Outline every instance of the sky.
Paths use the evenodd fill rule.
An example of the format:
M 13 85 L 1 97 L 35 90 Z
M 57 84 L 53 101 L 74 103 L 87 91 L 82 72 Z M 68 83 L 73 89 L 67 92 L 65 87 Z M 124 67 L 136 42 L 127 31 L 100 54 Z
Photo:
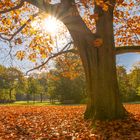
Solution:
M 10 57 L 11 56 L 7 56 L 7 55 L 9 51 L 7 46 L 5 46 L 5 44 L 1 41 L 0 41 L 0 64 L 3 65 L 8 66 L 6 67 L 10 66 L 14 66 L 18 68 L 20 68 L 20 71 L 21 69 L 24 73 L 33 67 L 33 63 L 26 60 L 20 61 L 16 59 L 15 58 L 13 62 Z M 126 69 L 128 73 L 129 73 L 133 65 L 139 61 L 140 61 L 140 53 L 127 53 L 125 54 L 117 55 L 116 57 L 116 61 L 117 65 L 123 65 Z M 3 51 L 1 48 L 5 48 Z M 6 56 L 8 57 L 5 57 Z M 51 68 L 51 65 L 50 66 Z
M 33 67 L 33 63 L 26 60 L 22 61 L 19 61 L 15 59 L 13 62 L 10 57 L 7 55 L 9 51 L 9 49 L 6 44 L 4 44 L 1 40 L 0 42 L 0 64 L 2 65 L 9 66 L 13 66 L 20 67 L 20 69 L 24 72 L 25 72 L 32 68 Z M 140 53 L 128 53 L 126 54 L 117 55 L 116 57 L 116 61 L 117 65 L 122 65 L 126 68 L 127 72 L 129 72 L 133 65 L 139 61 L 140 61 Z M 5 57 L 6 56 L 8 57 Z
M 134 64 L 138 62 L 139 60 L 140 62 L 140 53 L 129 53 L 125 54 L 117 55 L 116 60 L 117 65 L 123 65 L 127 70 L 127 72 L 129 72 Z

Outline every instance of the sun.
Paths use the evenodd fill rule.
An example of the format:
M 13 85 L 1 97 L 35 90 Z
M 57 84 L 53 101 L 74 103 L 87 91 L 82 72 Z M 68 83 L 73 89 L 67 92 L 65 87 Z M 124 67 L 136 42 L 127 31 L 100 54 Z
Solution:
M 61 46 L 71 39 L 71 37 L 68 30 L 62 21 L 50 15 L 41 15 L 41 16 L 34 19 L 31 23 L 31 33 L 33 33 L 33 37 L 37 35 L 41 36 L 45 36 L 50 38 L 50 36 L 53 41 L 57 42 L 52 45 L 56 46 L 58 45 Z M 34 34 L 35 33 L 37 34 Z
M 41 30 L 43 32 L 51 34 L 52 36 L 57 34 L 62 28 L 62 23 L 54 17 L 50 16 L 47 16 L 47 17 L 41 20 L 34 20 L 31 24 L 32 27 L 37 30 Z
M 52 34 L 56 34 L 58 32 L 59 28 L 59 21 L 55 18 L 51 16 L 48 17 L 43 20 L 43 26 L 45 27 L 43 27 L 45 31 L 46 31 Z

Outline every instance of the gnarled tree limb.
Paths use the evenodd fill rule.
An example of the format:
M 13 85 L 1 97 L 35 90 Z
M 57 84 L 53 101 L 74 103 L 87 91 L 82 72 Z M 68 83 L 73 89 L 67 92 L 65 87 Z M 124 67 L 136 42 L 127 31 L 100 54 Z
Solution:
M 116 51 L 116 55 L 126 53 L 136 53 L 140 52 L 140 46 L 121 46 L 123 47 L 118 47 L 114 48 L 116 49 L 115 53 Z

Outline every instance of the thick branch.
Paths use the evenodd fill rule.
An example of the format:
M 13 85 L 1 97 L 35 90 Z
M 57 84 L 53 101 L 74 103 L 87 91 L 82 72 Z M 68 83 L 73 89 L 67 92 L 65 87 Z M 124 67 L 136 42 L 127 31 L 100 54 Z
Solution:
M 118 47 L 114 48 L 116 49 L 116 55 L 126 53 L 135 53 L 140 52 L 140 46 L 124 46 L 122 47 Z
M 61 0 L 61 1 L 60 3 L 56 3 L 52 4 L 47 1 L 49 0 L 24 0 L 27 2 L 35 6 L 41 10 L 42 10 L 51 15 L 57 17 L 55 18 L 59 18 L 60 20 L 65 17 L 67 17 L 73 13 L 69 11 L 73 6 L 74 0 Z
M 72 36 L 71 31 L 77 32 L 81 34 L 83 34 L 83 36 L 84 36 L 89 40 L 93 40 L 94 35 L 86 25 L 85 23 L 79 14 L 79 12 L 74 1 L 75 0 L 61 0 L 61 3 L 53 4 L 48 3 L 46 0 L 24 0 L 27 2 L 33 5 L 46 12 L 47 13 L 48 13 L 58 18 L 59 19 L 65 24 L 69 31 Z
M 60 4 L 51 4 L 47 2 L 49 1 L 45 0 L 24 0 L 27 2 L 35 6 L 41 10 L 46 11 L 47 13 L 51 13 L 49 12 L 52 11 L 56 9 Z
M 14 10 L 18 9 L 22 7 L 25 1 L 26 0 L 21 0 L 21 2 L 19 4 L 14 7 L 7 9 L 6 9 L 2 11 L 0 11 L 0 14 L 3 14 Z

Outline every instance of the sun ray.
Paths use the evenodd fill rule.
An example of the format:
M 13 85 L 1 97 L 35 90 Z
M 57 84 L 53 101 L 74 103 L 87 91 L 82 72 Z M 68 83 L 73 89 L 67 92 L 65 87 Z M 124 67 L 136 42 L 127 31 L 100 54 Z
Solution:
M 36 29 L 37 31 L 38 29 L 42 30 L 42 32 L 48 33 L 52 35 L 58 34 L 57 33 L 61 30 L 59 29 L 63 27 L 62 26 L 59 20 L 58 21 L 55 17 L 49 16 L 48 16 L 42 20 L 34 20 L 31 24 L 32 28 Z

